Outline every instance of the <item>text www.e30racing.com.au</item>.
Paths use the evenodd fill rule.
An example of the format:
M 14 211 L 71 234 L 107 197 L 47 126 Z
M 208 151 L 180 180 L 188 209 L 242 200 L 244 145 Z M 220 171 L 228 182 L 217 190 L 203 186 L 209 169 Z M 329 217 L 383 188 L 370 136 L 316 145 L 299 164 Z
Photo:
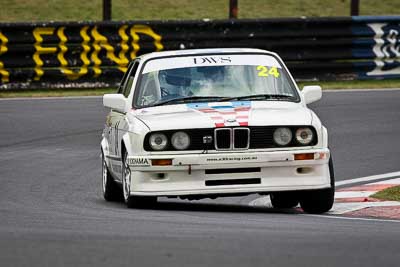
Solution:
M 207 158 L 206 162 L 207 161 L 209 162 L 222 161 L 242 161 L 253 160 L 257 160 L 257 157 L 255 156 L 249 156 L 247 157 L 229 157 L 213 158 Z

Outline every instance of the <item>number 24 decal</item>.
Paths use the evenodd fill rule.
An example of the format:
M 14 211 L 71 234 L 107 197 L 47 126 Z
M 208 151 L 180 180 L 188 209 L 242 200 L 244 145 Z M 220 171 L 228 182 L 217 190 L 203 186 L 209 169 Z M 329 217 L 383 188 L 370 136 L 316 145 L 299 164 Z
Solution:
M 268 77 L 270 75 L 275 76 L 273 77 L 277 78 L 281 75 L 276 67 L 272 67 L 268 69 L 266 66 L 259 65 L 258 67 L 257 65 L 258 75 L 258 76 L 263 77 Z

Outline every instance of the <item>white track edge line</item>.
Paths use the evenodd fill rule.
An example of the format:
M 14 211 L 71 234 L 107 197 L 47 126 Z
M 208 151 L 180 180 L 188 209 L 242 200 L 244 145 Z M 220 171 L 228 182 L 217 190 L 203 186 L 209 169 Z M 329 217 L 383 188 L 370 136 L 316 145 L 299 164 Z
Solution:
M 382 222 L 391 222 L 400 223 L 400 220 L 383 219 L 373 218 L 368 218 L 350 217 L 326 215 L 307 214 L 299 214 L 299 215 L 311 217 L 329 218 L 333 219 L 350 220 L 359 220 L 363 221 Z
M 377 180 L 382 180 L 392 178 L 396 178 L 394 177 L 400 176 L 400 171 L 396 171 L 398 172 L 393 172 L 382 174 L 369 176 L 351 179 L 349 180 L 340 181 L 334 183 L 336 184 L 334 185 L 339 186 L 351 184 L 362 182 L 365 182 Z

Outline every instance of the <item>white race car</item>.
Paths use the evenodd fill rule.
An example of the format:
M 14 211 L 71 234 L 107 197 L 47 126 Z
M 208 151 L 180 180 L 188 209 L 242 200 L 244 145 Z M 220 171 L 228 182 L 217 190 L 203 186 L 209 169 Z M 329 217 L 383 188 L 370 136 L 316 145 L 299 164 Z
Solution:
M 334 177 L 332 161 L 328 147 L 328 134 L 318 117 L 306 105 L 321 98 L 322 92 L 320 86 L 305 86 L 301 92 L 278 54 L 258 49 L 197 49 L 189 50 L 159 52 L 142 55 L 131 62 L 116 94 L 106 94 L 103 98 L 104 106 L 111 109 L 107 117 L 101 145 L 102 159 L 102 186 L 104 198 L 109 201 L 124 199 L 128 207 L 150 207 L 156 204 L 157 197 L 177 197 L 185 199 L 195 199 L 242 195 L 257 193 L 271 196 L 272 205 L 277 208 L 291 208 L 300 205 L 304 211 L 311 213 L 322 213 L 331 209 L 334 199 Z

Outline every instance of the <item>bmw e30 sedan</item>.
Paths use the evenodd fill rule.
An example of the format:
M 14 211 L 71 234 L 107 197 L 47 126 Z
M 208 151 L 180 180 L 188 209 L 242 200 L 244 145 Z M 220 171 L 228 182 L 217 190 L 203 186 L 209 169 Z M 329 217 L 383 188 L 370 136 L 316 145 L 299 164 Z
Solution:
M 123 198 L 128 207 L 150 207 L 156 203 L 158 197 L 177 197 L 185 199 L 196 199 L 251 194 L 255 193 L 269 195 L 273 206 L 277 208 L 292 208 L 299 204 L 306 213 L 323 213 L 331 209 L 334 199 L 334 177 L 332 160 L 328 146 L 328 132 L 316 114 L 306 106 L 320 99 L 322 92 L 320 86 L 306 86 L 300 91 L 288 70 L 279 56 L 272 52 L 256 49 L 196 49 L 189 50 L 158 52 L 142 55 L 131 62 L 121 82 L 117 94 L 104 94 L 103 105 L 111 110 L 107 117 L 101 143 L 102 161 L 102 186 L 104 198 L 109 201 Z

